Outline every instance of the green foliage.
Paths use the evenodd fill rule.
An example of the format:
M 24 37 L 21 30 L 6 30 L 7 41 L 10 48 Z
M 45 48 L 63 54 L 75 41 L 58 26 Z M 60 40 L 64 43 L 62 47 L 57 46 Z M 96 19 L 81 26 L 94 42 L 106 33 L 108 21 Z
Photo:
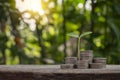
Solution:
M 80 39 L 85 36 L 91 34 L 93 32 L 86 32 L 82 33 L 79 37 Z
M 66 35 L 68 35 L 68 36 L 76 38 L 79 38 L 79 34 L 74 33 L 70 33 Z
M 44 15 L 39 15 L 37 12 L 31 11 L 20 12 L 20 11 L 16 9 L 15 4 L 15 0 L 0 0 L 0 64 L 57 64 L 61 63 L 64 58 L 64 54 L 63 47 L 64 41 L 65 39 L 67 44 L 68 42 L 72 40 L 65 35 L 69 33 L 68 35 L 72 37 L 78 38 L 79 36 L 81 39 L 82 43 L 81 45 L 82 49 L 90 49 L 94 50 L 94 55 L 97 56 L 101 57 L 105 57 L 109 58 L 107 63 L 111 64 L 120 64 L 120 48 L 119 50 L 120 44 L 120 26 L 119 22 L 120 18 L 120 0 L 112 0 L 114 1 L 106 0 L 95 0 L 97 1 L 91 0 L 64 0 L 64 3 L 58 2 L 62 0 L 41 0 L 42 2 L 42 7 L 45 13 Z M 75 47 L 67 45 L 67 50 L 73 53 L 73 54 L 77 52 Z M 36 27 L 32 26 L 27 22 L 26 21 L 31 19 L 34 23 Z M 30 16 L 29 18 L 25 18 L 24 16 L 27 12 Z M 49 7 L 53 2 L 54 6 L 55 7 Z M 88 36 L 84 37 L 84 36 L 90 34 L 92 35 Z M 84 33 L 80 35 L 78 33 Z M 78 32 L 76 33 L 71 33 L 72 32 Z M 85 31 L 91 31 L 89 32 L 85 33 L 87 32 Z M 74 40 L 71 44 L 73 43 L 74 45 Z M 65 10 L 62 9 L 64 8 Z M 78 49 L 79 51 L 79 46 Z
M 91 34 L 93 32 L 85 32 L 80 35 L 76 33 L 72 32 L 72 33 L 67 34 L 68 36 L 76 38 L 80 38 L 80 39 L 85 36 Z

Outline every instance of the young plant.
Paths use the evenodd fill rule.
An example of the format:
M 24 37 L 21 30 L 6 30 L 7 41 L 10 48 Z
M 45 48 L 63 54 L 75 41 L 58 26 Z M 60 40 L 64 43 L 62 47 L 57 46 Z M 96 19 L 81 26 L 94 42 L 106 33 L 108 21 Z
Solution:
M 81 42 L 80 44 L 81 41 L 80 41 L 82 37 L 83 37 L 92 33 L 93 32 L 84 32 L 86 33 L 82 33 L 81 35 L 74 33 L 69 33 L 68 36 L 73 37 L 78 39 L 78 45 L 77 43 L 78 48 L 77 55 L 79 62 L 80 60 L 80 46 Z

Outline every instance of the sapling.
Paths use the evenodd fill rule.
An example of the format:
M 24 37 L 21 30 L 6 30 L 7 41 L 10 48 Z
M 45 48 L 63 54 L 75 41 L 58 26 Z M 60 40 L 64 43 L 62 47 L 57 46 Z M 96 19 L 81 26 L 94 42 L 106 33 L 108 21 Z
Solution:
M 80 41 L 82 37 L 83 37 L 92 33 L 93 32 L 85 32 L 81 34 L 80 35 L 75 33 L 69 33 L 68 36 L 72 37 L 77 38 L 78 42 L 77 44 L 78 48 L 77 51 L 78 49 L 77 54 L 78 59 L 80 62 L 80 47 L 81 43 L 80 42 L 82 41 Z

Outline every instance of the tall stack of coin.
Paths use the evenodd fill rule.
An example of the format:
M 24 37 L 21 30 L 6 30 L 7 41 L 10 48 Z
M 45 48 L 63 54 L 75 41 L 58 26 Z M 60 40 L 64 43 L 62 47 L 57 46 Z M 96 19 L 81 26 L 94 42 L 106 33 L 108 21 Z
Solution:
M 83 60 L 88 60 L 88 63 L 92 63 L 93 59 L 93 51 L 91 50 L 84 50 L 86 51 L 81 51 L 80 56 L 82 61 Z
M 77 67 L 77 69 L 87 69 L 88 67 L 88 60 L 78 60 Z

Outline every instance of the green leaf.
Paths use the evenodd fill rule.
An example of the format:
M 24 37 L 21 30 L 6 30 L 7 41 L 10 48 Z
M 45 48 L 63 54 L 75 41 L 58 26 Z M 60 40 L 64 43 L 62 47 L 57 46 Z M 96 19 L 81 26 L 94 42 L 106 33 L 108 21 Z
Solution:
M 86 32 L 82 34 L 78 37 L 81 38 L 92 33 L 93 32 Z
M 79 38 L 79 35 L 75 33 L 72 32 L 72 33 L 67 34 L 68 36 L 76 38 Z

